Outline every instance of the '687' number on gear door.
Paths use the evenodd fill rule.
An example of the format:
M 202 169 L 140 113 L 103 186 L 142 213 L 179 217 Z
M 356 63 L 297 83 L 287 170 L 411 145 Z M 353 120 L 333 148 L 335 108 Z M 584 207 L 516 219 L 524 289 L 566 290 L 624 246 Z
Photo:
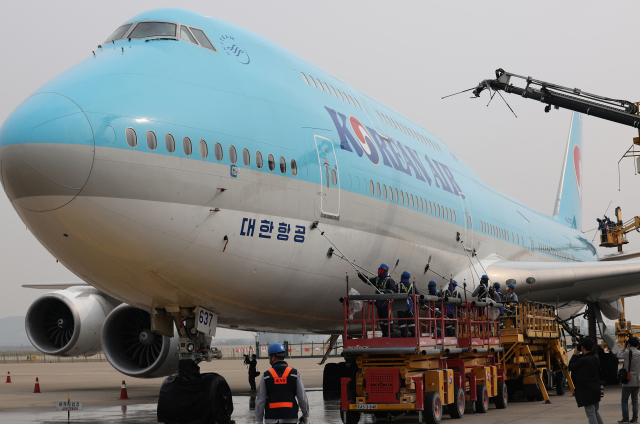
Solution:
M 214 313 L 202 307 L 198 307 L 196 310 L 196 322 L 195 329 L 204 333 L 211 336 L 215 336 L 215 333 L 217 325 L 217 314 Z

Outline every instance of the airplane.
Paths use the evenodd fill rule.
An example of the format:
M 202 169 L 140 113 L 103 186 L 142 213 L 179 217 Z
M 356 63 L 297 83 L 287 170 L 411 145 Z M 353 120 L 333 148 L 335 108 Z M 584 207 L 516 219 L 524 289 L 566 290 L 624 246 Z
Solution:
M 347 83 L 266 38 L 216 18 L 179 8 L 149 10 L 126 21 L 85 59 L 42 86 L 15 109 L 0 128 L 0 179 L 6 194 L 24 223 L 43 246 L 82 281 L 75 283 L 27 287 L 52 288 L 30 306 L 26 319 L 26 330 L 33 345 L 46 354 L 64 356 L 91 355 L 103 350 L 113 367 L 127 375 L 145 379 L 174 373 L 179 359 L 210 360 L 220 354 L 210 345 L 217 326 L 250 331 L 332 334 L 342 333 L 342 306 L 338 300 L 350 287 L 362 293 L 373 290 L 357 279 L 354 268 L 375 270 L 384 261 L 395 279 L 408 269 L 421 289 L 432 279 L 443 287 L 451 277 L 473 289 L 482 273 L 503 284 L 513 283 L 520 298 L 556 304 L 573 313 L 587 304 L 595 316 L 616 319 L 621 312 L 620 298 L 640 293 L 638 260 L 600 261 L 594 246 L 582 233 L 582 115 L 573 113 L 554 216 L 547 216 L 489 186 L 438 137 Z

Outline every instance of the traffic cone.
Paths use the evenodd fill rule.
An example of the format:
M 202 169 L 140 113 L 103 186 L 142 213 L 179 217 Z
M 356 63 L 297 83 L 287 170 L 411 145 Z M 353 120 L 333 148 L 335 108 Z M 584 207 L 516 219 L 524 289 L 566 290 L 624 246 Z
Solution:
M 35 386 L 34 388 L 34 392 L 32 393 L 41 393 L 40 389 L 39 380 L 40 379 L 36 378 Z
M 7 372 L 6 383 L 12 383 L 11 379 L 10 372 Z
M 121 391 L 120 398 L 117 400 L 126 400 L 131 399 L 128 397 L 126 385 L 124 380 L 123 379 L 121 387 Z

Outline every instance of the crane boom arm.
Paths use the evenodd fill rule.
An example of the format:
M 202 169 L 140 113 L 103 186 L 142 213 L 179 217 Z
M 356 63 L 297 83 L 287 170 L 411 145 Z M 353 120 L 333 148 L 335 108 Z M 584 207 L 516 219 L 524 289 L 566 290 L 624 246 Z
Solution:
M 570 88 L 547 82 L 506 72 L 502 69 L 496 69 L 496 79 L 488 79 L 481 81 L 473 91 L 474 96 L 479 97 L 481 92 L 486 89 L 508 93 L 516 94 L 522 97 L 536 100 L 549 105 L 544 109 L 547 113 L 552 106 L 567 109 L 636 128 L 640 128 L 640 115 L 638 115 L 638 106 L 633 102 L 609 98 L 585 92 L 576 88 Z M 525 80 L 527 85 L 523 88 L 515 86 L 511 83 L 511 77 Z

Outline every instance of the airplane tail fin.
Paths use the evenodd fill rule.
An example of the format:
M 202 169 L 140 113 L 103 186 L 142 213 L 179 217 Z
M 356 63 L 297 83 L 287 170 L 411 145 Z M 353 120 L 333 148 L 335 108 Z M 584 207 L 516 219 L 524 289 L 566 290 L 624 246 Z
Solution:
M 582 144 L 582 116 L 577 112 L 573 112 L 570 129 L 565 155 L 553 216 L 555 219 L 571 228 L 581 230 L 582 226 L 581 218 L 582 189 L 581 182 L 582 164 L 581 160 Z

